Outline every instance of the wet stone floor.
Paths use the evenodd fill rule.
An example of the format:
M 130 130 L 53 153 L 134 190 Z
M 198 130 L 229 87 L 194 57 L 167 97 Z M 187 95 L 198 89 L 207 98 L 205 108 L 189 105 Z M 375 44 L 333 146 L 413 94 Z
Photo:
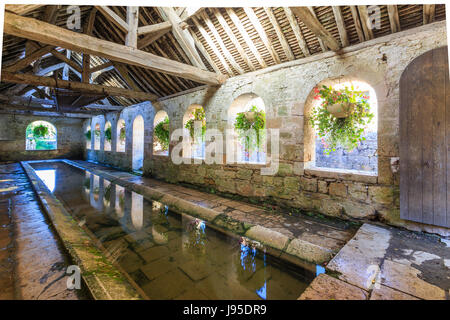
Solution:
M 149 202 L 140 195 L 96 175 L 63 163 L 55 163 L 49 166 L 32 164 L 37 174 L 75 219 L 88 229 L 101 243 L 105 254 L 112 260 L 117 262 L 150 299 L 297 299 L 317 274 L 317 265 L 305 263 L 303 268 L 272 256 L 259 244 L 242 237 L 222 233 L 214 229 L 202 220 L 186 215 L 172 213 L 167 206 L 155 201 Z
M 42 211 L 35 195 L 23 169 L 17 162 L 12 164 L 0 164 L 0 299 L 38 299 L 42 300 L 49 299 L 84 299 L 88 298 L 84 290 L 75 292 L 67 289 L 66 267 L 70 264 Z

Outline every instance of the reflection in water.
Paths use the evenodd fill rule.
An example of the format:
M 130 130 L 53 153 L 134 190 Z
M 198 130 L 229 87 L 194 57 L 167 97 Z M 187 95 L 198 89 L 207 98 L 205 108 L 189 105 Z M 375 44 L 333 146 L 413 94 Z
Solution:
M 56 170 L 52 169 L 48 170 L 37 170 L 35 171 L 38 176 L 44 183 L 51 192 L 53 192 L 55 188 L 56 180 Z
M 316 276 L 318 276 L 320 274 L 325 273 L 325 268 L 319 265 L 316 265 Z
M 176 214 L 170 211 L 168 206 L 155 201 L 149 202 L 143 196 L 100 177 L 63 163 L 53 164 L 56 170 L 42 170 L 38 175 L 53 192 L 77 222 L 83 222 L 105 249 L 105 255 L 118 263 L 151 299 L 297 299 L 314 277 L 316 272 L 316 265 L 305 265 L 305 269 L 292 265 L 266 254 L 266 250 L 261 244 L 242 237 L 229 236 L 217 231 L 202 220 L 183 214 Z
M 116 190 L 115 209 L 117 216 L 121 218 L 124 216 L 125 208 L 125 188 L 121 186 L 117 185 L 115 185 Z
M 132 192 L 131 213 L 131 218 L 133 226 L 138 230 L 140 230 L 143 226 L 143 196 L 134 192 Z

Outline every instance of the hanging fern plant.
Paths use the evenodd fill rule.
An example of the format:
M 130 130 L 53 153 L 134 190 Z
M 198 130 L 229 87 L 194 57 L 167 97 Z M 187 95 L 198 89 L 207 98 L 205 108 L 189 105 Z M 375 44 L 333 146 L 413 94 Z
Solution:
M 42 138 L 46 137 L 49 133 L 49 128 L 46 126 L 42 124 L 38 125 L 33 128 L 33 137 L 37 139 L 38 138 Z
M 125 141 L 126 137 L 126 134 L 125 127 L 121 127 L 119 133 L 119 138 L 122 142 Z
M 170 138 L 169 131 L 169 119 L 167 116 L 165 119 L 156 125 L 154 130 L 156 139 L 160 144 L 163 151 L 164 151 L 168 150 L 169 146 L 169 136 Z
M 324 147 L 324 153 L 329 155 L 331 151 L 336 151 L 336 147 L 339 145 L 349 152 L 356 148 L 360 142 L 365 141 L 364 132 L 370 122 L 374 116 L 370 111 L 369 97 L 366 96 L 364 92 L 354 90 L 353 85 L 349 90 L 348 86 L 341 90 L 336 90 L 331 87 L 323 86 L 321 89 L 315 88 L 314 91 L 316 95 L 314 99 L 318 100 L 322 99 L 322 103 L 313 109 L 310 120 L 312 126 L 316 128 L 318 135 L 321 139 Z
M 206 129 L 206 125 L 205 112 L 203 108 L 198 108 L 194 110 L 193 117 L 186 122 L 185 128 L 189 130 L 191 138 L 195 141 L 196 138 L 203 142 L 205 135 Z M 195 122 L 197 121 L 201 121 L 201 132 L 199 136 L 195 137 L 194 138 L 195 132 Z
M 264 111 L 260 110 L 255 106 L 252 106 L 250 110 L 251 111 L 239 113 L 238 114 L 235 121 L 234 126 L 238 134 L 239 138 L 249 151 L 255 150 L 260 150 L 263 144 L 264 138 L 264 133 L 259 130 L 265 129 L 266 123 L 266 116 Z M 255 135 L 249 136 L 245 134 L 249 130 L 255 130 Z
M 111 142 L 112 138 L 112 134 L 111 127 L 107 127 L 109 128 L 106 128 L 105 133 L 105 137 L 106 141 Z
M 85 133 L 85 137 L 87 141 L 91 141 L 91 130 L 87 130 Z

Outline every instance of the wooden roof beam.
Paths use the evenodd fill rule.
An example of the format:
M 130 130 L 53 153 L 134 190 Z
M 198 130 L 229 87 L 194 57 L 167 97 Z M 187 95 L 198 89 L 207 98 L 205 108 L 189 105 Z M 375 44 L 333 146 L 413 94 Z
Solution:
M 172 27 L 172 23 L 170 21 L 166 21 L 164 22 L 140 27 L 137 29 L 137 33 L 140 37 L 142 35 L 146 35 L 150 33 L 159 33 L 163 32 L 166 33 L 170 31 Z
M 295 57 L 287 41 L 273 12 L 271 8 L 265 7 L 264 9 L 266 14 L 268 17 L 277 35 L 278 39 L 280 42 L 284 52 L 288 60 L 290 60 L 290 61 L 295 59 Z
M 53 50 L 54 46 L 48 45 L 36 49 L 36 50 L 31 53 L 26 55 L 24 58 L 18 61 L 11 65 L 7 66 L 4 70 L 11 72 L 16 72 L 21 70 L 25 68 L 30 65 L 30 64 Z
M 235 35 L 232 31 L 230 27 L 218 9 L 214 8 L 211 8 L 216 18 L 219 22 L 222 27 L 225 31 L 227 35 L 230 39 L 242 58 L 253 72 L 256 69 L 249 57 L 246 53 L 237 39 Z
M 220 52 L 215 45 L 214 41 L 211 38 L 207 32 L 200 23 L 196 17 L 192 17 L 192 19 L 202 35 L 214 53 L 218 58 L 229 75 L 233 75 L 233 72 L 231 68 Z
M 271 41 L 268 37 L 265 31 L 258 18 L 254 12 L 252 8 L 246 7 L 243 8 L 252 25 L 253 25 L 264 44 L 275 63 L 277 64 L 281 63 L 281 61 L 278 55 L 278 54 L 274 48 Z
M 319 38 L 317 38 L 322 51 L 322 52 L 326 52 L 328 49 L 324 42 L 321 38 L 317 37 Z M 308 8 L 314 17 L 317 19 L 317 17 L 313 7 L 312 6 L 308 6 Z
M 19 15 L 24 15 L 41 7 L 46 6 L 44 5 L 34 5 L 36 4 L 23 5 L 5 4 L 5 10 Z
M 120 17 L 112 10 L 106 6 L 95 6 L 107 19 L 115 25 L 121 30 L 126 33 L 128 33 L 128 31 L 129 27 L 127 22 L 126 22 Z
M 334 51 L 340 50 L 340 46 L 338 42 L 332 35 L 320 22 L 312 13 L 307 7 L 291 7 L 292 12 L 301 19 L 301 20 L 316 36 L 322 40 L 327 47 Z
M 342 9 L 338 6 L 332 6 L 332 8 L 334 16 L 338 29 L 341 42 L 342 46 L 346 47 L 350 45 L 347 32 L 345 25 L 343 16 L 341 10 Z
M 93 84 L 84 83 L 61 80 L 50 77 L 43 77 L 30 74 L 20 74 L 8 72 L 2 70 L 1 75 L 1 80 L 5 82 L 25 84 L 55 88 L 66 89 L 79 92 L 108 95 L 106 96 L 121 96 L 123 97 L 141 100 L 150 100 L 152 101 L 157 99 L 156 95 L 144 92 L 130 90 L 116 87 L 104 86 Z
M 435 21 L 435 6 L 434 4 L 432 5 L 423 5 L 423 23 L 424 25 Z
M 175 38 L 181 47 L 188 57 L 191 63 L 198 68 L 205 70 L 207 69 L 197 51 L 195 47 L 194 41 L 190 34 L 187 30 L 184 30 L 180 27 L 181 19 L 176 13 L 174 9 L 170 7 L 162 7 L 157 9 L 158 10 L 163 19 L 172 23 L 172 32 Z
M 364 42 L 365 40 L 365 36 L 362 28 L 361 23 L 359 16 L 358 10 L 356 6 L 350 6 L 351 11 L 356 31 L 358 36 L 359 42 Z
M 179 77 L 192 80 L 201 83 L 213 85 L 218 85 L 226 81 L 226 76 L 207 71 L 188 65 L 133 48 L 83 34 L 78 33 L 31 18 L 23 17 L 11 13 L 5 12 L 4 19 L 4 33 L 48 44 L 62 47 L 73 51 L 96 55 L 115 61 L 130 64 Z
M 191 35 L 193 38 L 196 46 L 199 51 L 200 51 L 207 61 L 211 66 L 215 72 L 221 74 L 222 72 L 212 58 L 203 45 L 203 44 L 198 38 L 196 34 L 191 29 L 190 31 Z
M 243 70 L 235 60 L 234 58 L 228 50 L 225 45 L 222 39 L 216 29 L 214 25 L 204 11 L 200 14 L 200 16 L 204 21 L 212 33 L 223 53 L 232 66 L 239 74 L 243 74 L 244 72 Z
M 360 5 L 358 6 L 357 6 L 364 34 L 366 40 L 370 40 L 374 38 L 374 36 L 371 23 L 369 17 L 367 7 L 366 5 Z
M 244 40 L 249 47 L 251 51 L 256 58 L 259 63 L 263 68 L 267 67 L 267 65 L 262 56 L 259 52 L 242 24 L 240 20 L 232 8 L 226 8 L 226 11 L 229 16 L 241 34 L 244 39 Z
M 400 23 L 399 18 L 398 10 L 397 5 L 387 5 L 387 9 L 390 23 L 391 32 L 393 33 L 401 31 Z
M 299 25 L 297 20 L 292 11 L 289 7 L 283 7 L 284 12 L 289 22 L 291 29 L 292 29 L 298 43 L 305 57 L 310 55 L 309 49 L 302 33 Z
M 125 45 L 130 47 L 137 48 L 138 30 L 138 23 L 139 7 L 137 6 L 128 6 L 127 9 L 127 22 L 128 28 L 125 40 Z

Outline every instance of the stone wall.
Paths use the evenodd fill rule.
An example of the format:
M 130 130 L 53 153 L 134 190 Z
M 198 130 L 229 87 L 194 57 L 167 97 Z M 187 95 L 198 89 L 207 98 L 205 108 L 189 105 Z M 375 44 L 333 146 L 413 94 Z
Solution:
M 176 183 L 186 183 L 221 192 L 236 194 L 259 201 L 276 203 L 285 207 L 317 212 L 344 219 L 375 220 L 404 227 L 449 235 L 449 230 L 405 221 L 399 218 L 399 177 L 397 172 L 391 169 L 391 161 L 399 157 L 399 79 L 404 69 L 413 59 L 430 50 L 447 44 L 445 21 L 432 24 L 373 40 L 345 49 L 340 55 L 330 52 L 283 64 L 232 78 L 219 87 L 206 87 L 164 99 L 153 105 L 139 106 L 125 109 L 122 115 L 125 119 L 127 128 L 131 128 L 134 117 L 143 112 L 145 123 L 145 137 L 144 174 Z M 227 121 L 227 110 L 235 99 L 245 93 L 252 93 L 264 99 L 268 129 L 275 128 L 280 130 L 280 160 L 278 173 L 273 176 L 264 176 L 260 174 L 261 165 L 238 164 L 228 165 L 185 164 L 176 166 L 166 157 L 152 155 L 153 116 L 156 110 L 163 109 L 169 114 L 171 131 L 182 126 L 183 115 L 191 104 L 201 104 L 206 112 L 207 128 L 216 128 L 223 132 L 229 125 Z M 378 101 L 378 160 L 376 173 L 352 174 L 337 169 L 329 170 L 319 170 L 312 168 L 315 158 L 315 135 L 309 123 L 308 115 L 313 102 L 313 88 L 318 85 L 335 83 L 354 80 L 362 81 L 374 88 Z M 90 150 L 86 157 L 124 168 L 130 168 L 132 134 L 127 130 L 127 152 L 123 154 Z M 107 114 L 107 119 L 117 121 L 118 114 Z M 100 117 L 93 121 L 106 121 Z
M 317 167 L 334 168 L 352 170 L 373 172 L 377 172 L 378 168 L 377 147 L 377 132 L 369 132 L 364 136 L 366 140 L 360 142 L 359 146 L 350 152 L 341 147 L 337 147 L 336 151 L 332 152 L 328 155 L 324 153 L 324 148 L 320 138 L 315 140 L 316 151 L 315 154 L 315 166 Z
M 83 123 L 83 119 L 69 118 L 30 116 L 2 114 L 0 116 L 0 162 L 10 161 L 34 160 L 60 158 L 78 159 L 83 157 L 84 141 L 82 136 L 81 129 Z M 57 133 L 57 150 L 26 150 L 26 128 L 32 121 L 43 120 L 51 123 L 56 127 Z

